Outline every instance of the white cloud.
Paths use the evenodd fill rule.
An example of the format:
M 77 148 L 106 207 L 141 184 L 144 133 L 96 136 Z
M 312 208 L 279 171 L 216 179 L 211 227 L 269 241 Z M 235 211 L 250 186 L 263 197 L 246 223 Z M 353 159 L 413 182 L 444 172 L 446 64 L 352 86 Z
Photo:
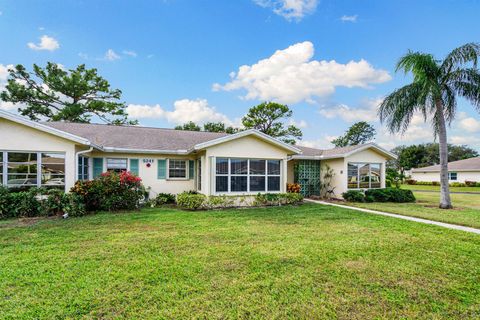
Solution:
M 306 128 L 308 127 L 308 123 L 304 120 L 301 120 L 297 121 L 293 119 L 290 119 L 288 123 L 288 125 L 293 125 L 299 128 Z
M 387 71 L 373 68 L 368 62 L 363 59 L 357 62 L 353 61 L 343 64 L 334 61 L 312 60 L 314 53 L 314 47 L 311 42 L 306 41 L 275 52 L 271 57 L 259 61 L 251 66 L 247 65 L 240 66 L 239 71 L 230 73 L 231 81 L 223 85 L 217 83 L 212 86 L 214 91 L 222 90 L 229 91 L 244 89 L 248 92 L 243 98 L 247 99 L 272 100 L 282 103 L 297 103 L 303 101 L 312 102 L 313 97 L 323 97 L 334 93 L 336 87 L 340 86 L 350 88 L 355 87 L 368 88 L 371 84 L 389 81 L 391 77 Z
M 12 69 L 15 67 L 11 64 L 7 65 L 0 64 L 0 92 L 4 91 L 5 90 L 5 86 L 9 75 L 8 69 Z M 16 105 L 10 102 L 5 102 L 1 100 L 0 101 L 0 110 L 12 111 L 16 111 L 18 107 L 18 105 Z
M 469 145 L 479 148 L 480 146 L 480 137 L 471 135 L 467 136 L 462 135 L 462 136 L 455 135 L 453 136 L 452 136 L 448 139 L 450 143 L 456 144 Z
M 124 50 L 121 52 L 125 55 L 132 57 L 137 57 L 137 53 L 134 51 L 128 50 Z
M 467 117 L 465 118 L 460 120 L 459 123 L 459 128 L 471 133 L 480 132 L 480 121 L 472 117 Z
M 206 122 L 217 122 L 221 121 L 227 125 L 231 125 L 233 124 L 226 115 L 219 112 L 213 107 L 208 104 L 207 100 L 203 99 L 189 100 L 191 99 L 182 99 L 174 102 L 174 109 L 171 111 L 165 109 L 159 105 L 144 105 L 132 104 L 128 105 L 127 110 L 130 117 L 138 119 L 148 118 L 153 119 L 166 119 L 169 123 L 180 124 L 190 121 L 192 121 L 198 124 L 202 124 Z
M 47 36 L 48 35 L 42 35 L 44 36 L 40 37 L 40 42 L 37 44 L 30 42 L 27 45 L 30 49 L 38 51 L 41 50 L 53 51 L 58 49 L 60 47 L 59 43 L 55 38 Z
M 272 9 L 274 13 L 285 18 L 286 20 L 290 21 L 294 20 L 299 21 L 305 16 L 314 13 L 316 9 L 318 4 L 318 0 L 253 0 L 256 4 L 263 7 Z
M 78 56 L 83 59 L 88 60 L 89 57 L 88 54 L 81 52 L 80 53 L 79 51 Z
M 105 59 L 109 61 L 113 61 L 117 60 L 121 58 L 114 50 L 110 49 L 108 49 L 104 56 L 104 60 Z
M 340 118 L 347 122 L 367 121 L 368 122 L 378 121 L 377 111 L 378 107 L 382 101 L 382 99 L 369 99 L 362 102 L 360 107 L 354 108 L 344 104 L 342 104 L 332 107 L 325 107 L 321 108 L 318 112 L 327 119 Z
M 339 19 L 343 22 L 350 22 L 354 23 L 357 22 L 358 15 L 354 15 L 348 16 L 349 15 L 344 15 Z
M 2 82 L 6 82 L 7 79 L 9 75 L 8 69 L 12 69 L 15 67 L 11 64 L 7 65 L 0 64 L 0 86 L 4 83 Z

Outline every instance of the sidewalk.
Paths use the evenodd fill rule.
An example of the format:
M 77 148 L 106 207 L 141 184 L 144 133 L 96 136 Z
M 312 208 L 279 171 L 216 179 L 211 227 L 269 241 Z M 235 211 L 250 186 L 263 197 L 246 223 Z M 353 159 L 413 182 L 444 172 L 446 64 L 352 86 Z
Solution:
M 478 234 L 480 234 L 480 229 L 452 224 L 425 219 L 408 216 L 384 212 L 361 208 L 354 207 L 322 201 L 317 200 L 305 199 L 305 201 L 319 204 L 333 206 L 353 210 L 374 214 L 386 216 L 395 218 L 417 222 L 427 224 L 434 225 L 450 229 L 458 230 Z

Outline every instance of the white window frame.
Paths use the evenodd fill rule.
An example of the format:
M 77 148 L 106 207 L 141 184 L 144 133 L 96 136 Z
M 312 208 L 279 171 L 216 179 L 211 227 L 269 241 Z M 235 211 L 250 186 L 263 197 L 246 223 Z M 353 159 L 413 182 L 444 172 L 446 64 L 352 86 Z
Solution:
M 120 169 L 118 170 L 123 170 L 123 168 L 109 168 L 108 163 L 109 160 L 125 160 L 126 164 L 125 167 L 125 171 L 128 171 L 129 169 L 129 158 L 121 157 L 106 157 L 108 158 L 104 158 L 105 166 L 105 171 L 108 172 L 108 170 L 115 170 Z
M 187 159 L 167 159 L 167 162 L 166 167 L 167 165 L 166 172 L 167 170 L 166 174 L 167 180 L 189 180 L 189 160 Z M 185 177 L 170 177 L 170 162 L 172 161 L 180 161 L 185 163 Z
M 375 189 L 381 189 L 382 187 L 382 179 L 383 175 L 382 168 L 382 163 L 372 162 L 347 162 L 347 173 L 346 177 L 347 181 L 347 190 L 356 190 Z M 358 166 L 357 169 L 357 187 L 355 188 L 351 188 L 348 186 L 349 182 L 349 178 L 348 167 L 349 164 L 356 165 L 363 165 L 368 164 L 369 166 L 369 176 L 370 178 L 371 176 L 371 165 L 379 165 L 380 169 L 380 186 L 377 188 L 378 187 L 372 188 L 371 185 L 372 183 L 371 178 L 369 180 L 369 187 L 367 188 L 360 187 L 360 171 Z
M 216 157 L 214 163 L 214 168 L 212 168 L 214 175 L 214 187 L 214 194 L 219 195 L 225 194 L 234 195 L 242 195 L 249 194 L 251 195 L 259 193 L 281 193 L 282 187 L 282 175 L 284 174 L 283 169 L 283 159 L 254 158 L 227 157 Z M 231 178 L 236 176 L 243 177 L 247 177 L 247 191 L 231 191 Z M 231 160 L 247 160 L 247 174 L 231 174 Z M 255 177 L 261 176 L 265 177 L 265 187 L 263 191 L 250 191 L 250 179 L 252 176 Z M 250 174 L 250 160 L 261 160 L 265 161 L 265 174 Z M 216 165 L 217 167 L 217 159 L 227 159 L 228 167 L 228 174 L 217 174 Z M 272 161 L 271 160 L 280 162 L 280 173 L 268 175 L 268 161 Z M 279 177 L 280 182 L 279 190 L 273 191 L 268 190 L 268 177 Z M 222 176 L 227 178 L 227 191 L 217 191 L 217 187 L 216 178 Z
M 36 154 L 37 158 L 36 163 L 37 168 L 36 173 L 36 184 L 26 185 L 24 186 L 28 187 L 47 187 L 50 185 L 42 185 L 42 154 L 56 154 L 63 155 L 64 163 L 64 172 L 63 177 L 64 181 L 63 185 L 51 185 L 54 186 L 63 187 L 64 191 L 66 186 L 65 182 L 66 176 L 66 153 L 57 151 L 40 151 L 18 150 L 0 150 L 3 155 L 3 164 L 2 168 L 3 168 L 1 185 L 8 188 L 18 188 L 18 186 L 14 186 L 8 185 L 8 153 L 27 153 Z
M 453 172 L 448 172 L 448 180 L 451 181 L 458 181 L 458 173 L 455 171 L 451 171 Z M 455 179 L 452 179 L 451 176 L 453 174 L 455 174 Z

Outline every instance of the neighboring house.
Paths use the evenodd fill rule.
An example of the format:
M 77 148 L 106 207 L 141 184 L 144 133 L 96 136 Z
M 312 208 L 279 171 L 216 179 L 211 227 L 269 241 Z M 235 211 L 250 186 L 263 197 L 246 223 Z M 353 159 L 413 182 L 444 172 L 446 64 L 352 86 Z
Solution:
M 448 163 L 449 177 L 449 182 L 460 182 L 471 181 L 480 182 L 480 157 L 471 158 L 457 161 L 450 162 Z M 430 166 L 421 168 L 416 168 L 411 170 L 411 179 L 418 181 L 436 182 L 440 182 L 440 165 L 434 165 Z
M 139 176 L 153 195 L 161 192 L 176 193 L 192 190 L 208 195 L 252 195 L 262 192 L 285 192 L 287 183 L 299 182 L 304 195 L 318 194 L 327 164 L 332 170 L 331 189 L 337 198 L 348 189 L 385 187 L 385 163 L 396 156 L 374 144 L 369 144 L 324 150 L 289 145 L 256 130 L 248 130 L 233 134 L 188 131 L 134 126 L 122 126 L 57 122 L 38 123 L 8 112 L 0 111 L 0 183 L 9 187 L 40 186 L 61 188 L 67 191 L 74 185 L 75 181 L 95 178 L 107 171 L 130 171 Z

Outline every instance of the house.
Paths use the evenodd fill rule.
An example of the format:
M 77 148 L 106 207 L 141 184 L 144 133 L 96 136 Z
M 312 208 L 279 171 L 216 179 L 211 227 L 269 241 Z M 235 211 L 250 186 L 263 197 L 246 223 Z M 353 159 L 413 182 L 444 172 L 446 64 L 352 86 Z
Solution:
M 480 182 L 480 157 L 471 158 L 457 161 L 449 162 L 448 165 L 448 174 L 450 182 L 460 182 L 471 181 Z M 411 179 L 418 181 L 439 182 L 440 180 L 440 165 L 434 165 L 430 166 L 421 168 L 416 168 L 411 170 Z
M 163 192 L 176 193 L 192 190 L 208 195 L 252 195 L 261 192 L 285 192 L 287 183 L 300 182 L 304 196 L 318 194 L 328 165 L 331 174 L 329 188 L 333 196 L 340 197 L 342 192 L 351 189 L 381 188 L 385 186 L 385 163 L 396 156 L 373 143 L 348 147 L 325 150 L 295 146 L 282 142 L 256 130 L 247 130 L 234 134 L 201 132 L 134 126 L 122 126 L 57 122 L 38 123 L 5 111 L 0 111 L 0 183 L 9 187 L 39 186 L 69 190 L 77 180 L 92 179 L 107 171 L 130 171 L 139 176 L 153 195 Z

